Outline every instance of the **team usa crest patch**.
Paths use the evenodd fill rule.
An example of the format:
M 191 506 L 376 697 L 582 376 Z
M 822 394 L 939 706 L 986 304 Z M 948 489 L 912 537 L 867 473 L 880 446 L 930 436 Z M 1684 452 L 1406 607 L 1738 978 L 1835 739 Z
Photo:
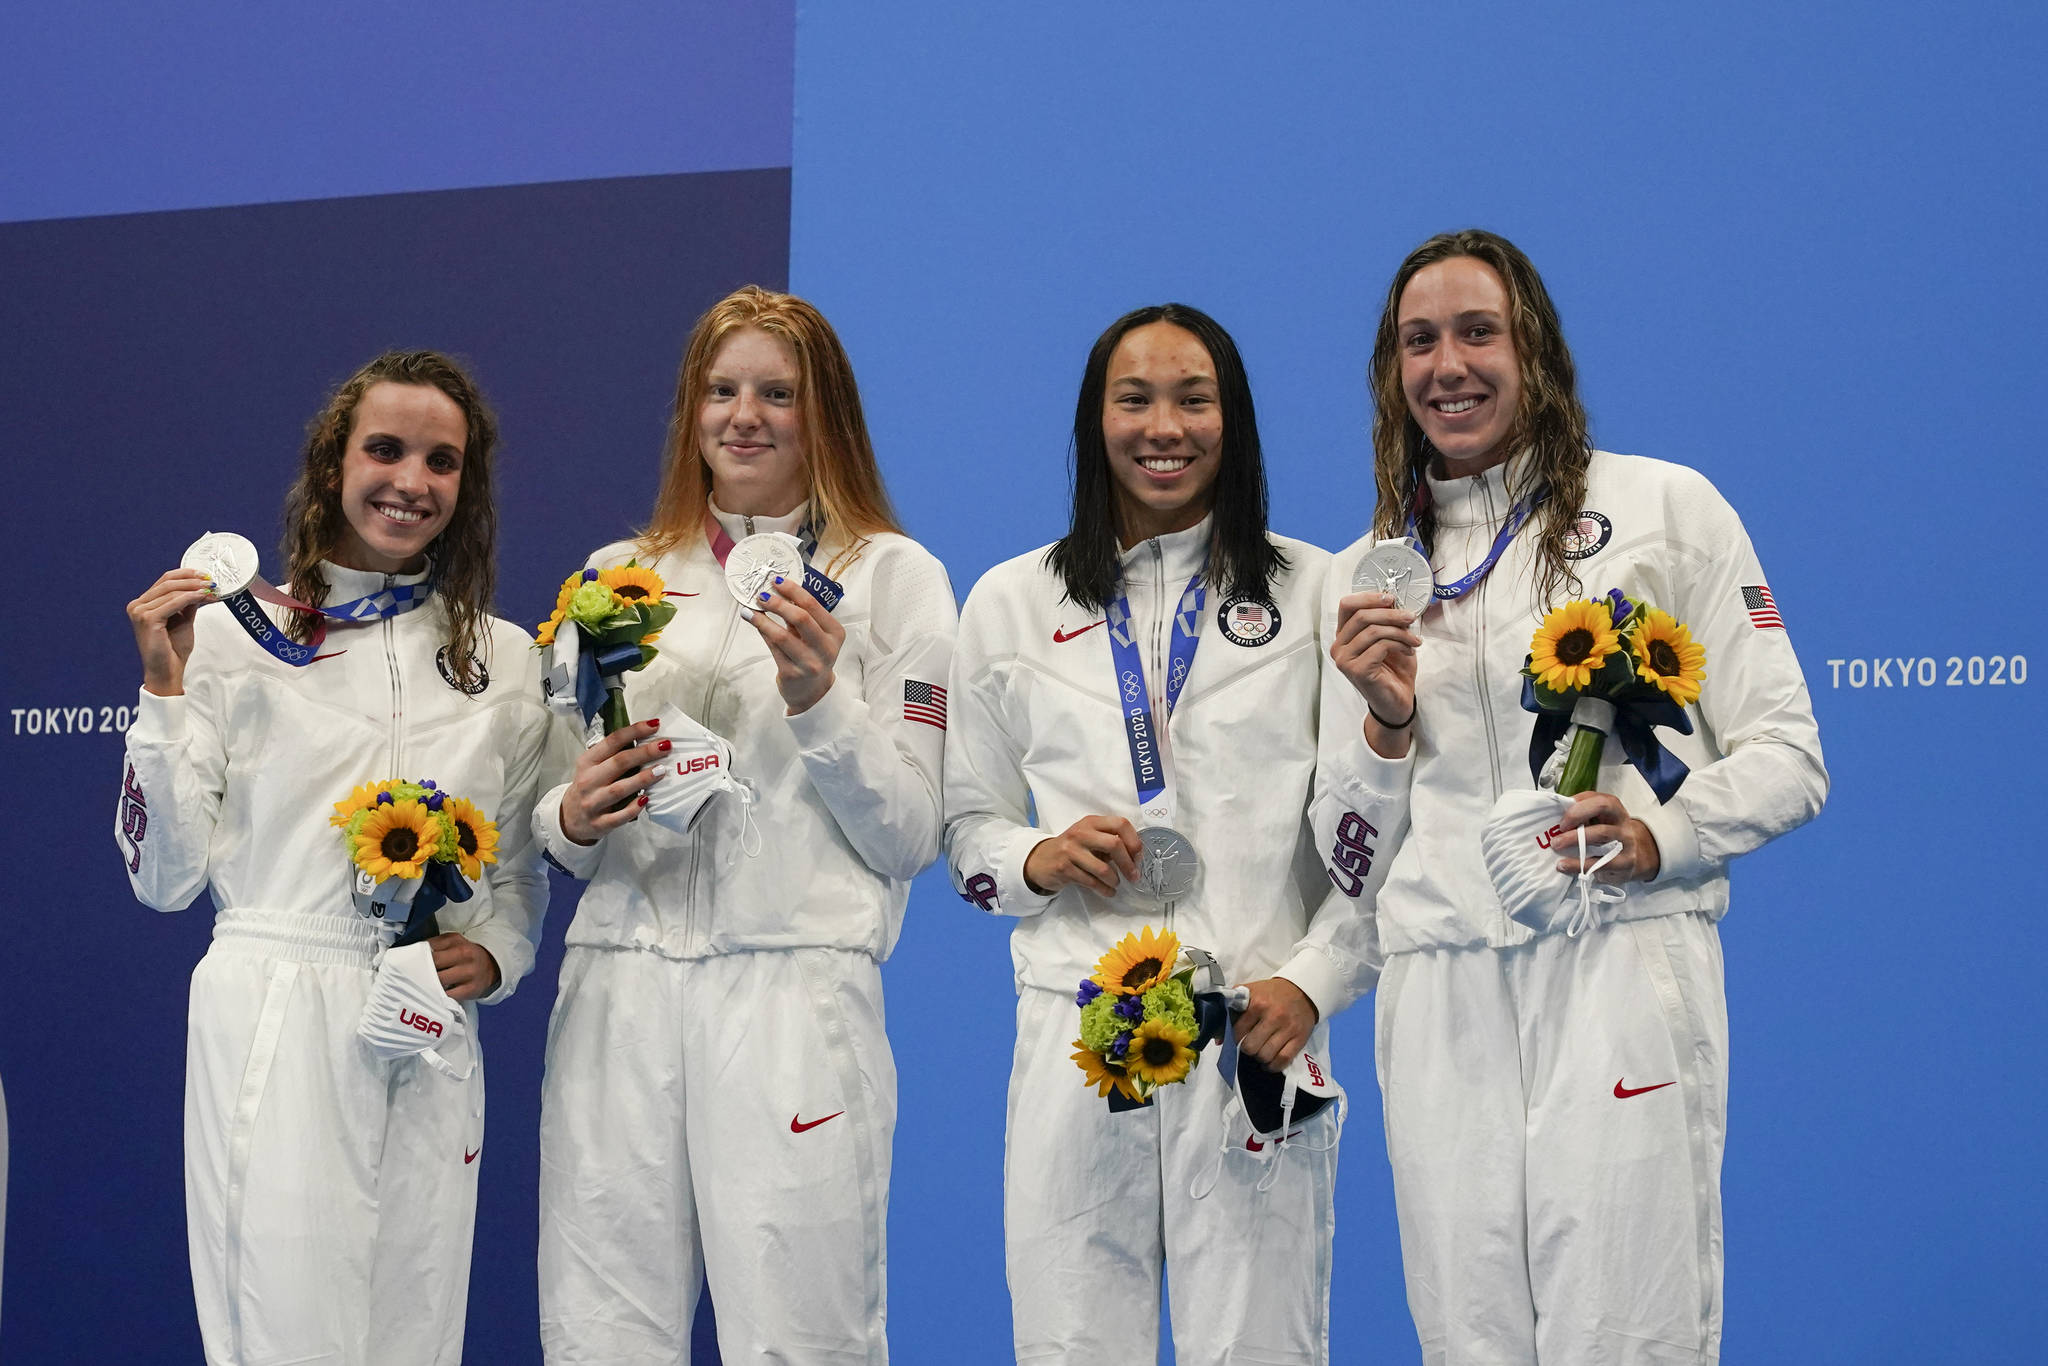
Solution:
M 1582 510 L 1563 538 L 1563 553 L 1565 558 L 1576 561 L 1584 559 L 1596 553 L 1607 545 L 1612 536 L 1612 524 L 1607 517 L 1593 510 Z
M 1218 610 L 1218 623 L 1225 637 L 1236 645 L 1248 648 L 1262 646 L 1274 639 L 1281 626 L 1281 615 L 1276 605 L 1265 599 L 1244 595 L 1229 597 Z
M 440 674 L 449 686 L 472 696 L 479 695 L 488 689 L 490 680 L 482 659 L 473 660 L 472 666 L 475 671 L 475 679 L 466 685 L 459 680 L 450 663 L 449 647 L 444 644 L 436 654 L 436 665 Z

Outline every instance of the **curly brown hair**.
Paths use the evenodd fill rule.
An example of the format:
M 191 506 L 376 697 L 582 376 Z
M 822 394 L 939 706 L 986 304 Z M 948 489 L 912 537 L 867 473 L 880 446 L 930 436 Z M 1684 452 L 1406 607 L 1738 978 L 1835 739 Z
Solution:
M 1586 413 L 1576 391 L 1575 369 L 1554 304 L 1532 262 L 1508 240 L 1486 230 L 1470 229 L 1433 236 L 1408 255 L 1390 282 L 1370 364 L 1374 405 L 1373 438 L 1378 499 L 1373 532 L 1382 539 L 1401 535 L 1412 510 L 1424 545 L 1434 544 L 1435 511 L 1428 503 L 1423 471 L 1434 452 L 1408 407 L 1402 386 L 1397 310 L 1408 283 L 1424 268 L 1455 256 L 1481 260 L 1499 276 L 1509 299 L 1509 327 L 1516 349 L 1521 385 L 1521 403 L 1502 446 L 1511 451 L 1527 450 L 1509 495 L 1517 499 L 1548 489 L 1536 521 L 1542 567 L 1541 596 L 1546 605 L 1561 593 L 1578 593 L 1580 584 L 1565 554 L 1565 536 L 1574 528 L 1583 502 L 1591 444 Z
M 370 387 L 383 382 L 431 387 L 447 395 L 464 414 L 467 430 L 456 503 L 447 526 L 429 543 L 434 590 L 448 621 L 448 665 L 459 686 L 470 687 L 480 678 L 479 657 L 488 642 L 484 622 L 494 594 L 497 517 L 491 486 L 491 457 L 498 435 L 496 419 L 476 384 L 455 360 L 435 351 L 389 351 L 368 362 L 340 385 L 308 425 L 302 468 L 285 501 L 283 550 L 289 593 L 310 605 L 323 605 L 328 589 L 316 566 L 340 545 L 346 525 L 341 503 L 342 464 L 359 402 Z M 309 638 L 318 618 L 295 610 L 288 629 L 301 642 Z
M 901 531 L 882 480 L 870 439 L 851 362 L 832 326 L 814 306 L 798 297 L 749 285 L 735 291 L 705 311 L 692 330 L 681 365 L 663 453 L 664 475 L 651 519 L 638 536 L 638 549 L 651 559 L 676 547 L 701 528 L 710 495 L 710 473 L 699 448 L 697 419 L 707 391 L 709 371 L 721 345 L 732 333 L 752 326 L 788 345 L 798 367 L 797 403 L 803 437 L 808 497 L 819 528 L 831 527 L 846 543 L 834 566 L 854 556 L 872 533 Z

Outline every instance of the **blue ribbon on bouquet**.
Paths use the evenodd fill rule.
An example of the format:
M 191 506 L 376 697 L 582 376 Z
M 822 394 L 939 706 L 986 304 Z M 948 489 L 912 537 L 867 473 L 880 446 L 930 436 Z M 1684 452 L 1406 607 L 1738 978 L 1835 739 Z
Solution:
M 579 652 L 575 692 L 579 708 L 586 723 L 595 718 L 604 704 L 610 680 L 639 665 L 642 659 L 642 647 L 636 642 L 621 642 L 594 649 L 587 648 Z M 561 629 L 575 629 L 575 623 L 564 622 Z
M 394 948 L 431 938 L 441 932 L 436 914 L 445 904 L 466 902 L 474 895 L 474 889 L 455 864 L 431 860 L 424 871 L 422 885 L 414 895 L 405 929 L 393 943 Z
M 1675 795 L 1689 775 L 1689 767 L 1664 747 L 1654 734 L 1654 727 L 1663 726 L 1691 735 L 1693 727 L 1683 708 L 1662 694 L 1622 700 L 1609 698 L 1616 711 L 1613 734 L 1620 740 L 1627 759 L 1643 777 L 1663 805 Z M 1523 676 L 1521 706 L 1536 715 L 1528 751 L 1532 777 L 1538 776 L 1559 742 L 1569 729 L 1576 693 L 1548 708 L 1537 699 L 1533 679 Z

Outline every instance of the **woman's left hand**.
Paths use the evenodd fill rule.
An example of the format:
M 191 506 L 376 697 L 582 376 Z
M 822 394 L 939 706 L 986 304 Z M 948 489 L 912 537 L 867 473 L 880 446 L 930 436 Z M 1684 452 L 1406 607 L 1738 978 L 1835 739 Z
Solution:
M 1589 854 L 1593 848 L 1618 839 L 1624 847 L 1594 875 L 1594 881 L 1613 884 L 1654 880 L 1662 866 L 1656 838 L 1642 821 L 1630 817 L 1621 801 L 1611 794 L 1591 792 L 1579 795 L 1563 816 L 1560 828 L 1568 838 L 1559 840 L 1555 847 L 1576 849 L 1577 841 L 1572 832 L 1584 826 Z M 1576 876 L 1583 864 L 1576 856 L 1560 858 L 1557 867 L 1560 872 Z M 1584 863 L 1595 863 L 1598 857 L 1589 857 Z
M 428 939 L 440 983 L 451 998 L 460 1001 L 477 999 L 487 995 L 499 985 L 501 974 L 498 964 L 488 951 L 459 933 L 447 932 Z
M 777 685 L 790 715 L 801 714 L 821 699 L 833 684 L 835 663 L 845 638 L 844 628 L 798 581 L 788 579 L 771 582 L 753 605 L 750 620 L 765 642 L 777 665 Z
M 1239 1047 L 1272 1070 L 1282 1070 L 1306 1044 L 1319 1016 L 1316 1006 L 1297 985 L 1285 978 L 1275 977 L 1248 983 L 1249 1003 L 1236 1022 Z

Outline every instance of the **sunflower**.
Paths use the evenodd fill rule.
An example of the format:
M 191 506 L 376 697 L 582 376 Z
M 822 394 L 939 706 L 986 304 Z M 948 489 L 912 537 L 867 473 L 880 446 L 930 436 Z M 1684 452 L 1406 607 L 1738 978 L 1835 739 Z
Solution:
M 442 814 L 454 828 L 456 859 L 465 878 L 474 883 L 480 878 L 483 864 L 497 862 L 496 849 L 499 837 L 496 826 L 466 798 L 449 798 L 444 804 Z
M 1093 979 L 1107 991 L 1117 995 L 1140 995 L 1170 977 L 1177 963 L 1180 947 L 1177 937 L 1170 931 L 1156 936 L 1148 925 L 1142 932 L 1129 933 L 1099 961 Z
M 1611 654 L 1621 647 L 1610 607 L 1604 604 L 1580 600 L 1569 602 L 1548 614 L 1532 639 L 1528 672 L 1536 682 L 1559 693 L 1586 687 Z
M 380 880 L 388 877 L 419 878 L 428 860 L 439 850 L 442 831 L 438 819 L 417 800 L 401 800 L 371 811 L 354 837 L 354 858 L 359 867 Z
M 1198 1058 L 1191 1047 L 1192 1035 L 1165 1019 L 1153 1019 L 1142 1023 L 1135 1030 L 1124 1062 L 1130 1074 L 1152 1087 L 1179 1082 L 1184 1079 Z
M 628 606 L 641 602 L 656 603 L 663 600 L 666 586 L 660 576 L 649 569 L 630 563 L 626 565 L 600 571 L 598 581 L 611 590 L 615 597 Z
M 345 827 L 355 814 L 376 805 L 378 796 L 390 784 L 381 781 L 359 785 L 353 789 L 347 798 L 333 804 L 335 813 L 330 819 L 330 823 L 337 827 Z
M 1648 608 L 1638 626 L 1628 636 L 1639 679 L 1654 685 L 1680 706 L 1693 703 L 1700 695 L 1705 655 L 1704 647 L 1692 640 L 1687 627 L 1661 609 Z
M 544 648 L 553 645 L 562 617 L 558 615 L 554 615 L 539 625 L 536 632 L 536 646 Z
M 1103 1057 L 1076 1040 L 1072 1058 L 1086 1075 L 1084 1084 L 1096 1086 L 1098 1097 L 1106 1097 L 1112 1089 L 1119 1091 L 1135 1102 L 1141 1100 L 1126 1068 Z
M 578 587 L 585 581 L 584 572 L 579 570 L 566 578 L 558 592 L 557 599 L 550 617 L 537 628 L 537 644 L 542 647 L 552 644 L 561 622 L 565 617 L 570 601 Z

